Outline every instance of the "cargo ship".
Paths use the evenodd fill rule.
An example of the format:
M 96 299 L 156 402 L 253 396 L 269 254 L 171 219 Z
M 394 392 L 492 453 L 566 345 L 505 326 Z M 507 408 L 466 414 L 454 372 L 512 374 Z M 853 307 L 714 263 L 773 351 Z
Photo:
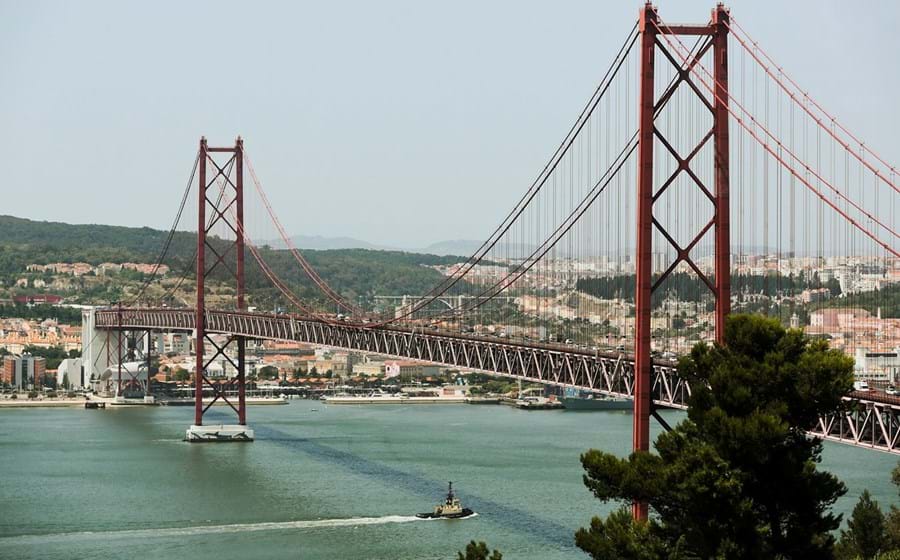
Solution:
M 629 399 L 610 396 L 589 394 L 584 396 L 567 396 L 560 399 L 566 410 L 581 411 L 589 411 L 633 410 L 633 401 Z

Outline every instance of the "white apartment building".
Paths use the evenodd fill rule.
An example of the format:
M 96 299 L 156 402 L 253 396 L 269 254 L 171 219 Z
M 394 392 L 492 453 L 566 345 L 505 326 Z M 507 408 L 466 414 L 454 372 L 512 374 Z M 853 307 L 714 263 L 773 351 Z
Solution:
M 858 347 L 854 356 L 855 360 L 855 375 L 857 379 L 871 381 L 878 381 L 895 383 L 900 376 L 900 346 L 892 351 L 884 352 L 871 352 Z
M 64 380 L 68 380 L 70 389 L 82 389 L 90 386 L 89 379 L 85 379 L 83 364 L 81 358 L 65 358 L 60 364 L 57 370 L 57 387 L 63 388 Z

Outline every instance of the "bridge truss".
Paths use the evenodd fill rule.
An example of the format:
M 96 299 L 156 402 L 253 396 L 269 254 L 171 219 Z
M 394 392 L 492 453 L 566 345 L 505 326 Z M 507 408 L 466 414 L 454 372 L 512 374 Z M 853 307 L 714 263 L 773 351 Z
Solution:
M 391 356 L 486 372 L 496 375 L 555 386 L 566 387 L 633 399 L 635 392 L 634 359 L 631 355 L 601 353 L 551 345 L 519 344 L 486 337 L 451 335 L 433 331 L 381 327 L 373 328 L 326 322 L 297 316 L 208 310 L 204 318 L 207 332 L 225 334 L 247 338 L 300 342 Z M 808 433 L 831 441 L 900 454 L 900 399 L 876 398 L 868 392 L 856 392 L 845 399 L 846 406 L 843 410 L 821 417 Z M 97 310 L 95 318 L 96 327 L 101 329 L 139 331 L 195 331 L 196 316 L 193 309 L 139 309 Z M 678 375 L 674 363 L 658 361 L 653 364 L 650 395 L 655 407 L 686 409 L 691 392 L 690 385 Z

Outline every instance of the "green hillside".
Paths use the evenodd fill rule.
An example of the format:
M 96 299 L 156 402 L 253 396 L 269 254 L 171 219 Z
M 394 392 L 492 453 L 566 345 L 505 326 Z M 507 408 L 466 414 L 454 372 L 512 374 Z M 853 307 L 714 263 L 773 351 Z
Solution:
M 13 287 L 17 279 L 36 276 L 25 274 L 27 264 L 45 264 L 55 262 L 84 262 L 95 265 L 105 262 L 132 262 L 155 263 L 168 232 L 153 229 L 102 225 L 76 225 L 57 222 L 43 222 L 8 216 L 0 216 L 0 281 L 9 296 L 27 290 Z M 334 289 L 354 302 L 368 302 L 373 294 L 418 294 L 426 291 L 442 280 L 442 275 L 429 266 L 455 263 L 466 259 L 462 257 L 360 249 L 303 251 L 304 255 Z M 73 295 L 67 299 L 84 303 L 106 303 L 120 297 L 124 298 L 139 285 L 144 275 L 123 274 L 99 288 L 93 279 L 80 279 Z M 303 298 L 315 299 L 321 297 L 288 251 L 263 248 L 259 251 L 275 272 Z M 163 262 L 172 268 L 167 284 L 172 284 L 186 269 L 188 279 L 194 278 L 192 262 L 196 245 L 196 236 L 190 232 L 175 233 L 169 253 Z M 248 292 L 259 300 L 271 300 L 272 305 L 278 303 L 275 289 L 258 266 L 250 253 L 246 251 L 245 260 Z M 224 269 L 220 267 L 215 276 L 225 281 Z M 54 290 L 28 287 L 28 293 Z M 225 246 L 223 242 L 214 239 L 212 243 L 218 247 Z M 231 267 L 235 258 L 232 254 L 226 261 Z M 191 286 L 188 280 L 184 284 L 185 292 Z M 44 276 L 48 286 L 53 278 Z

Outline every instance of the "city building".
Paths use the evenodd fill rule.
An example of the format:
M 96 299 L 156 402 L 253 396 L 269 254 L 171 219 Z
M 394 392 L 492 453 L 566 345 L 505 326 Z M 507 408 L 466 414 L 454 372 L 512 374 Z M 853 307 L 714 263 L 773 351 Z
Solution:
M 385 374 L 385 363 L 378 361 L 366 361 L 366 362 L 353 365 L 353 374 L 366 377 L 376 377 Z
M 191 350 L 192 340 L 189 334 L 180 332 L 174 332 L 172 333 L 165 333 L 163 336 L 164 343 L 163 350 L 165 353 L 169 353 L 185 355 L 189 354 Z
M 826 288 L 821 288 L 817 289 L 807 289 L 800 293 L 800 301 L 804 303 L 812 303 L 826 300 L 831 297 L 831 291 Z
M 5 319 L 0 322 L 0 347 L 14 354 L 22 354 L 28 346 L 47 348 L 61 346 L 65 351 L 76 350 L 81 351 L 81 340 L 77 333 L 78 328 L 58 325 L 53 322 L 45 321 L 39 325 L 33 321 L 27 321 L 20 319 Z
M 33 356 L 29 354 L 25 354 L 21 356 L 4 356 L 3 362 L 2 375 L 0 375 L 0 381 L 21 390 L 39 388 L 42 384 L 42 380 L 46 370 L 46 361 L 44 357 Z
M 63 300 L 62 296 L 51 294 L 34 294 L 30 295 L 18 295 L 13 297 L 14 302 L 18 304 L 27 304 L 31 305 L 40 304 L 58 304 Z
M 441 370 L 441 366 L 423 362 L 399 360 L 389 361 L 384 363 L 386 377 L 390 378 L 400 376 L 427 377 L 440 375 Z
M 89 386 L 89 380 L 84 379 L 84 369 L 81 358 L 68 358 L 61 361 L 57 373 L 57 387 L 61 388 L 65 388 L 65 383 L 67 380 L 69 389 L 81 389 Z
M 867 351 L 862 348 L 857 348 L 854 356 L 855 360 L 855 375 L 857 379 L 871 381 L 877 381 L 895 383 L 900 374 L 900 346 L 892 351 L 880 352 L 875 352 Z

